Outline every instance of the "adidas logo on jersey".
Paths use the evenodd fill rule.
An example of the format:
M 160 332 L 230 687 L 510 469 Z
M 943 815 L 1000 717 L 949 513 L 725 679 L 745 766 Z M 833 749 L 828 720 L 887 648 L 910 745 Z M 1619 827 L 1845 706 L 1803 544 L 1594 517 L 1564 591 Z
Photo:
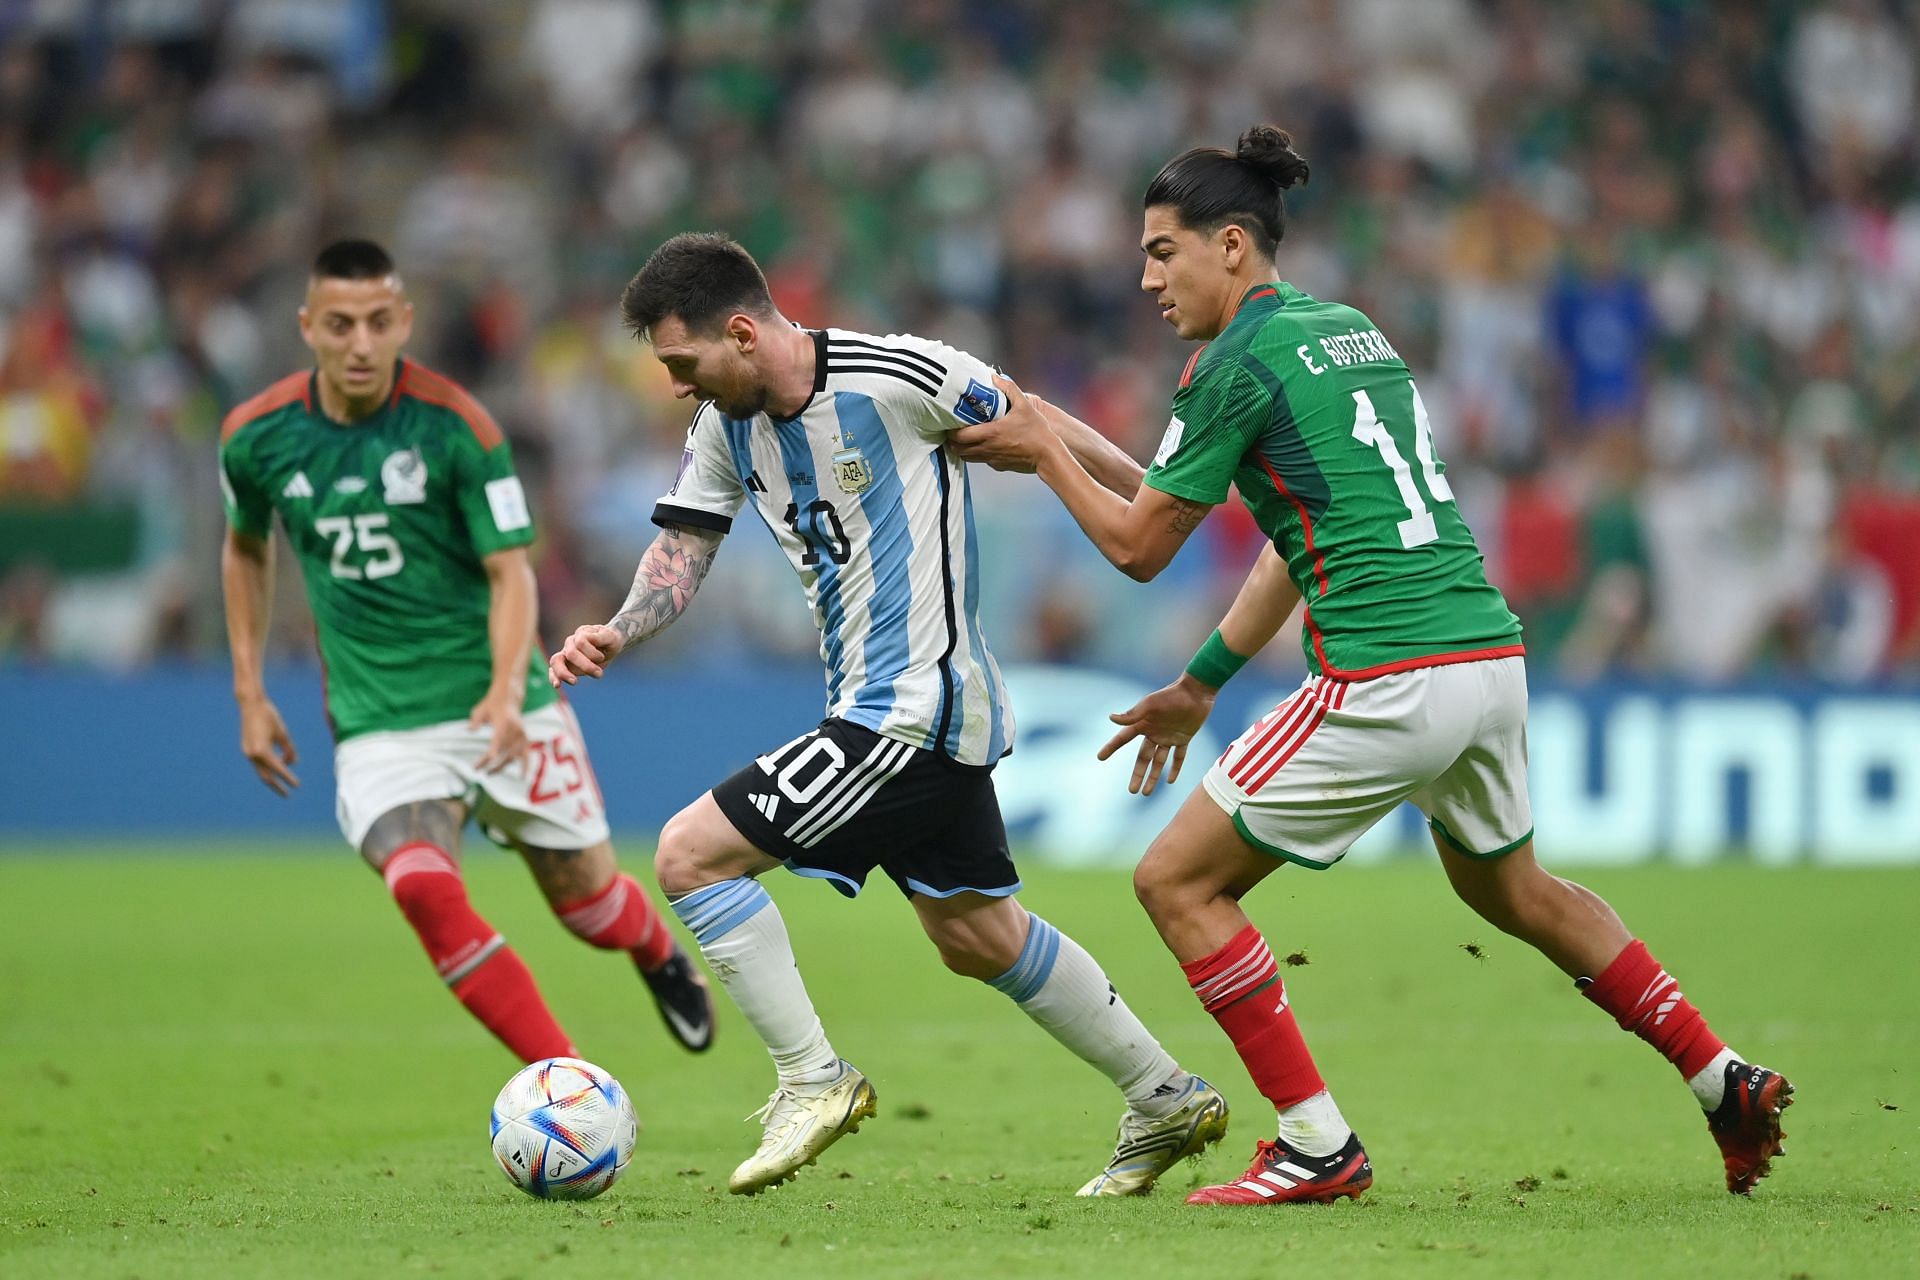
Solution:
M 314 495 L 313 487 L 305 473 L 301 471 L 296 473 L 283 488 L 282 496 L 289 499 L 311 499 Z
M 770 821 L 774 818 L 780 800 L 778 796 L 766 793 L 750 793 L 749 798 L 750 802 Z

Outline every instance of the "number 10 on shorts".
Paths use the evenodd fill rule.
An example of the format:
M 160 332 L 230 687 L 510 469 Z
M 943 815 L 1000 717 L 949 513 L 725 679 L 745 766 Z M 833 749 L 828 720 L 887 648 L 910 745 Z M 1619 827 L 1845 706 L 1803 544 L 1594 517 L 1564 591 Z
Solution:
M 773 777 L 781 792 L 794 804 L 804 805 L 816 798 L 845 769 L 846 757 L 840 746 L 831 740 L 820 736 L 817 729 L 794 740 L 776 751 L 756 758 L 755 764 L 765 773 Z M 818 768 L 803 784 L 799 779 L 811 768 Z M 785 764 L 781 764 L 782 757 L 787 757 Z

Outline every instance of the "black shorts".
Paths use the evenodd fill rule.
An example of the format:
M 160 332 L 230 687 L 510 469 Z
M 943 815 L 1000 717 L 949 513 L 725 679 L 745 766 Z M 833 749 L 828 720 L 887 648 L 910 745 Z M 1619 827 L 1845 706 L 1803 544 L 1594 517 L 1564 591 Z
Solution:
M 756 847 L 781 860 L 796 874 L 825 879 L 846 896 L 856 896 L 874 867 L 885 871 L 903 893 L 945 897 L 967 891 L 1002 897 L 1020 889 L 989 769 L 956 765 L 938 755 L 841 719 L 828 719 L 812 731 L 759 758 L 712 789 L 720 810 Z

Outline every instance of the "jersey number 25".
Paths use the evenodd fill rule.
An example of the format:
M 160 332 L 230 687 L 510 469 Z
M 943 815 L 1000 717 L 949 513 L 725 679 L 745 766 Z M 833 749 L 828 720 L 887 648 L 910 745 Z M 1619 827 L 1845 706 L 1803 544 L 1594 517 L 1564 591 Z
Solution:
M 349 517 L 319 517 L 314 522 L 315 530 L 322 536 L 333 540 L 330 568 L 332 576 L 342 579 L 380 579 L 398 572 L 404 565 L 404 557 L 398 542 L 386 531 L 389 518 L 386 513 L 372 513 Z M 348 563 L 347 557 L 356 547 L 366 557 L 358 564 Z

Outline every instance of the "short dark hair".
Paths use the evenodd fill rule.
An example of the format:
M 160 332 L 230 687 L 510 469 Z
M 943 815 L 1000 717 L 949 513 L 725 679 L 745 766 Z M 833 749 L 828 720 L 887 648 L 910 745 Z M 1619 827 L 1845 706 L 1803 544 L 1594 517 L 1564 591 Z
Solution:
M 711 332 L 728 316 L 742 312 L 764 317 L 775 310 L 764 274 L 749 252 L 724 233 L 702 232 L 678 234 L 657 247 L 626 287 L 620 304 L 625 324 L 636 337 L 644 337 L 653 326 L 669 316 L 677 317 L 693 332 Z
M 1285 232 L 1286 211 L 1281 191 L 1307 181 L 1310 171 L 1306 160 L 1295 151 L 1289 133 L 1271 125 L 1254 125 L 1242 135 L 1234 152 L 1217 147 L 1196 147 L 1171 160 L 1147 186 L 1143 207 L 1174 206 L 1185 227 L 1209 234 L 1228 224 L 1241 224 L 1251 235 L 1258 250 L 1270 259 Z
M 396 265 L 385 249 L 373 241 L 362 239 L 344 239 L 329 244 L 318 253 L 313 264 L 311 276 L 322 279 L 378 280 L 397 273 Z

